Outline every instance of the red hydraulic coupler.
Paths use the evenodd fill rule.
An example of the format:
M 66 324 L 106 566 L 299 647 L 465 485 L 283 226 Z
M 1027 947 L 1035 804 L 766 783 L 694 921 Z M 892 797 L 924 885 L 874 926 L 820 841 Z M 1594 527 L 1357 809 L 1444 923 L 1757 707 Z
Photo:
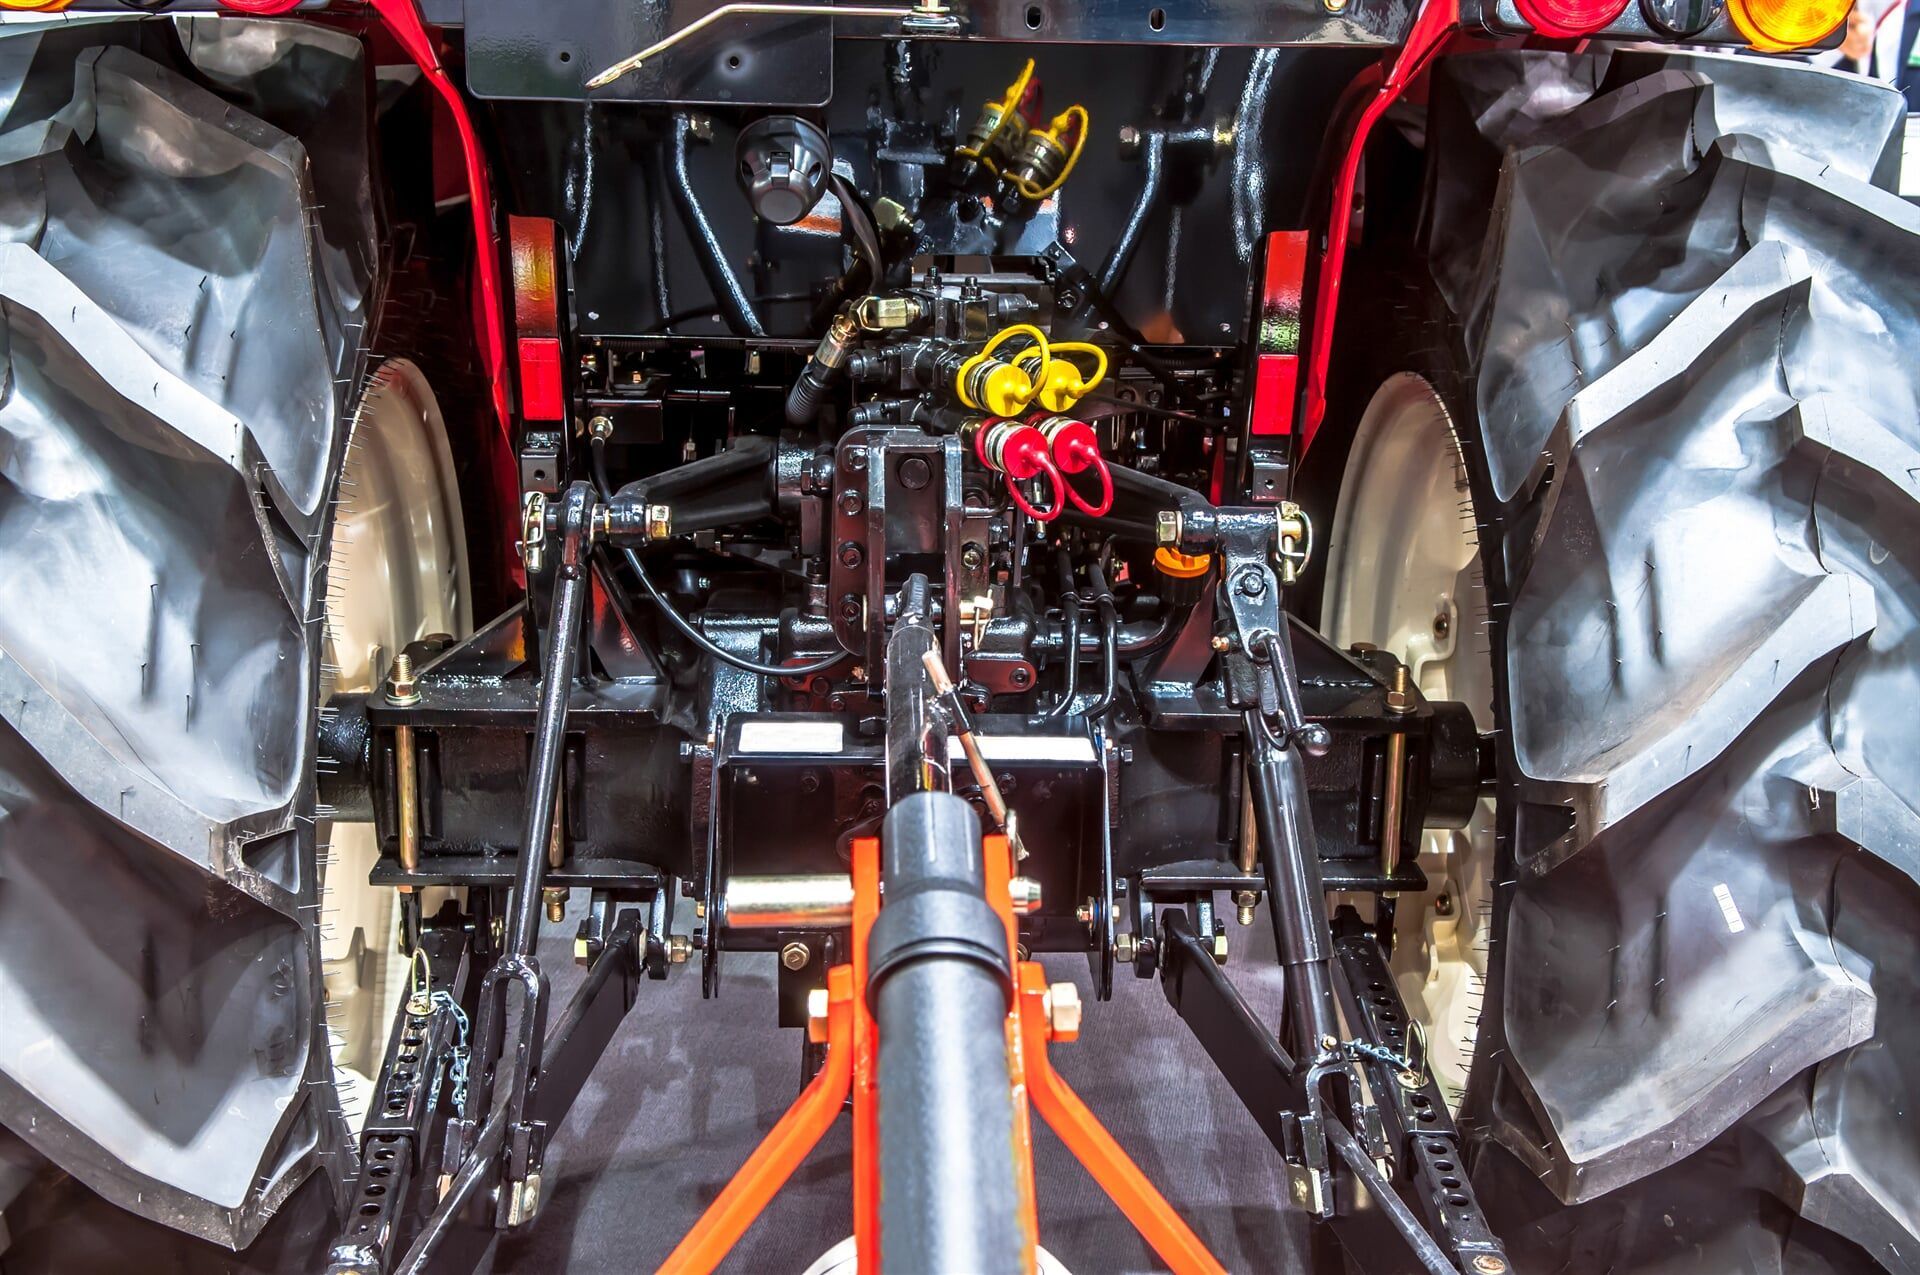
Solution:
M 1005 418 L 981 418 L 969 423 L 965 430 L 982 465 L 1006 477 L 1009 496 L 1018 508 L 1036 521 L 1047 522 L 1054 520 L 1064 511 L 1066 494 L 1070 491 L 1050 452 L 1048 438 L 1032 425 Z M 1036 507 L 1019 487 L 1021 483 L 1043 477 L 1052 497 L 1046 508 Z
M 1113 486 L 1111 473 L 1099 449 L 1097 434 L 1088 423 L 1065 415 L 1037 415 L 1030 422 L 1047 439 L 1053 461 L 1062 475 L 1065 498 L 1084 514 L 1094 517 L 1102 516 L 1110 510 L 1113 498 Z M 1089 502 L 1063 477 L 1089 471 L 1096 473 L 1100 487 L 1100 494 L 1097 502 Z

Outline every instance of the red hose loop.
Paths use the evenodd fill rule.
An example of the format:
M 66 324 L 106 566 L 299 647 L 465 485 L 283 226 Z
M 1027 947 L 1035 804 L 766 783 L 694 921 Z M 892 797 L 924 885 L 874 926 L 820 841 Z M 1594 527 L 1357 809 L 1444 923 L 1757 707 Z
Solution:
M 1011 474 L 1007 475 L 1007 489 L 1010 498 L 1017 507 L 1028 516 L 1038 522 L 1050 522 L 1059 517 L 1066 505 L 1063 495 L 1071 492 L 1059 470 L 1050 458 L 1042 453 L 1034 476 L 1045 474 L 1051 489 L 1051 500 L 1048 506 L 1041 508 L 1034 506 L 1020 490 L 1019 483 Z
M 1099 478 L 1101 495 L 1097 502 L 1088 502 L 1069 481 L 1065 483 L 1065 497 L 1081 512 L 1092 517 L 1101 517 L 1112 508 L 1113 488 L 1111 473 L 1099 449 L 1097 434 L 1088 423 L 1063 415 L 1035 418 L 1034 425 L 1048 440 L 1054 461 L 1064 477 L 1092 469 Z
M 1064 488 L 1068 499 L 1083 513 L 1091 517 L 1101 517 L 1111 510 L 1114 492 L 1111 473 L 1104 459 L 1095 451 L 1088 466 L 1095 471 L 1100 481 L 1100 498 L 1095 502 L 1087 502 L 1069 482 Z

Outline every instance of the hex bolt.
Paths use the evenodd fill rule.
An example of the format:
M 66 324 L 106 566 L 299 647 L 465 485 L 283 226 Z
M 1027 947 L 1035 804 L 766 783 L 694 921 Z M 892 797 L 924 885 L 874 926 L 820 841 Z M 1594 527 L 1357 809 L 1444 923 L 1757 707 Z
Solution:
M 865 504 L 864 499 L 858 491 L 849 489 L 842 492 L 838 501 L 838 506 L 841 513 L 848 516 L 855 516 L 862 512 Z
M 570 892 L 567 888 L 548 887 L 542 890 L 546 917 L 550 923 L 559 924 L 564 920 L 566 906 Z
M 1138 153 L 1143 139 L 1140 131 L 1136 126 L 1128 125 L 1120 128 L 1117 135 L 1119 153 L 1122 158 L 1130 158 Z
M 1009 682 L 1016 688 L 1024 688 L 1031 682 L 1031 675 L 1025 667 L 1014 667 L 1009 676 Z
M 1134 960 L 1136 953 L 1136 945 L 1134 937 L 1131 933 L 1123 933 L 1114 938 L 1114 952 L 1116 959 L 1122 962 L 1130 963 Z
M 670 963 L 679 964 L 686 963 L 691 953 L 691 943 L 686 935 L 674 934 L 669 937 L 668 948 L 668 958 Z
M 1393 679 L 1385 698 L 1385 704 L 1388 711 L 1394 714 L 1403 714 L 1412 710 L 1415 704 L 1415 695 L 1409 679 L 1409 671 L 1403 663 L 1394 670 Z
M 805 942 L 794 941 L 786 944 L 781 948 L 780 955 L 781 963 L 785 969 L 796 972 L 805 968 L 811 962 L 811 950 Z
M 1265 572 L 1257 568 L 1248 568 L 1240 574 L 1237 584 L 1238 590 L 1244 597 L 1255 598 L 1262 596 L 1266 590 L 1266 579 Z
M 1091 926 L 1094 919 L 1096 905 L 1096 900 L 1090 896 L 1081 904 L 1077 906 L 1075 914 L 1077 920 L 1080 924 Z
M 961 557 L 962 564 L 969 569 L 978 569 L 985 563 L 985 552 L 982 546 L 976 543 L 969 542 L 963 546 Z
M 847 594 L 842 597 L 839 608 L 841 619 L 847 624 L 857 624 L 862 620 L 863 610 L 860 598 L 853 594 Z
M 1474 1257 L 1472 1264 L 1474 1271 L 1481 1275 L 1503 1275 L 1509 1269 L 1506 1261 L 1497 1254 L 1479 1254 Z
M 864 557 L 863 550 L 857 542 L 847 541 L 841 544 L 838 549 L 838 562 L 844 567 L 851 569 L 860 566 Z
M 1211 946 L 1211 952 L 1216 965 L 1224 966 L 1228 963 L 1229 951 L 1228 940 L 1224 927 L 1216 925 Z

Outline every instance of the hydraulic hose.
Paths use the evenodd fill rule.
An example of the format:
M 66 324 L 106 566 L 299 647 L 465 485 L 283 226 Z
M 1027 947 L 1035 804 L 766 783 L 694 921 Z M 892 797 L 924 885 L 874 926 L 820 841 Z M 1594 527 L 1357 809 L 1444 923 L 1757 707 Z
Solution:
M 1077 598 L 1068 594 L 1061 599 L 1065 618 L 1065 683 L 1060 700 L 1043 715 L 1049 719 L 1065 716 L 1078 692 L 1079 642 L 1081 626 L 1081 614 Z
M 1093 598 L 1101 624 L 1102 688 L 1099 695 L 1086 711 L 1086 716 L 1097 720 L 1110 710 L 1117 692 L 1118 674 L 1118 615 L 1103 570 L 1096 564 L 1088 568 L 1093 591 Z
M 1056 554 L 1056 563 L 1061 582 L 1061 603 L 1065 624 L 1065 684 L 1061 698 L 1044 716 L 1049 719 L 1065 716 L 1078 692 L 1079 640 L 1081 621 L 1080 606 L 1070 552 L 1062 546 Z

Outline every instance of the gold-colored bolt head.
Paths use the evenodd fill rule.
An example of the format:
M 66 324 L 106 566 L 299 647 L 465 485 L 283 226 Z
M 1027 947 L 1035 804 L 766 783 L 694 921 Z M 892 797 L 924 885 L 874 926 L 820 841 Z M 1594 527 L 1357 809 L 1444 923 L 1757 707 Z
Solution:
M 691 945 L 687 936 L 680 934 L 670 936 L 668 946 L 668 953 L 669 963 L 678 964 L 686 963 L 691 953 Z
M 1388 711 L 1398 714 L 1411 711 L 1416 701 L 1416 696 L 1410 681 L 1410 672 L 1405 664 L 1395 667 L 1389 689 L 1385 697 L 1385 701 Z
M 1504 1259 L 1495 1254 L 1480 1254 L 1475 1256 L 1472 1262 L 1473 1270 L 1481 1275 L 1503 1275 L 1508 1269 L 1508 1264 Z
M 1162 546 L 1177 546 L 1180 542 L 1182 534 L 1182 516 L 1179 510 L 1161 510 L 1156 515 L 1156 544 Z
M 645 510 L 645 532 L 647 539 L 656 541 L 670 539 L 672 527 L 672 511 L 670 506 L 663 504 L 649 504 Z
M 564 920 L 566 906 L 570 891 L 562 888 L 545 888 L 543 892 L 546 917 L 549 923 L 558 924 Z
M 811 950 L 804 942 L 794 941 L 783 946 L 780 953 L 781 964 L 789 971 L 798 971 L 804 969 L 811 961 Z

